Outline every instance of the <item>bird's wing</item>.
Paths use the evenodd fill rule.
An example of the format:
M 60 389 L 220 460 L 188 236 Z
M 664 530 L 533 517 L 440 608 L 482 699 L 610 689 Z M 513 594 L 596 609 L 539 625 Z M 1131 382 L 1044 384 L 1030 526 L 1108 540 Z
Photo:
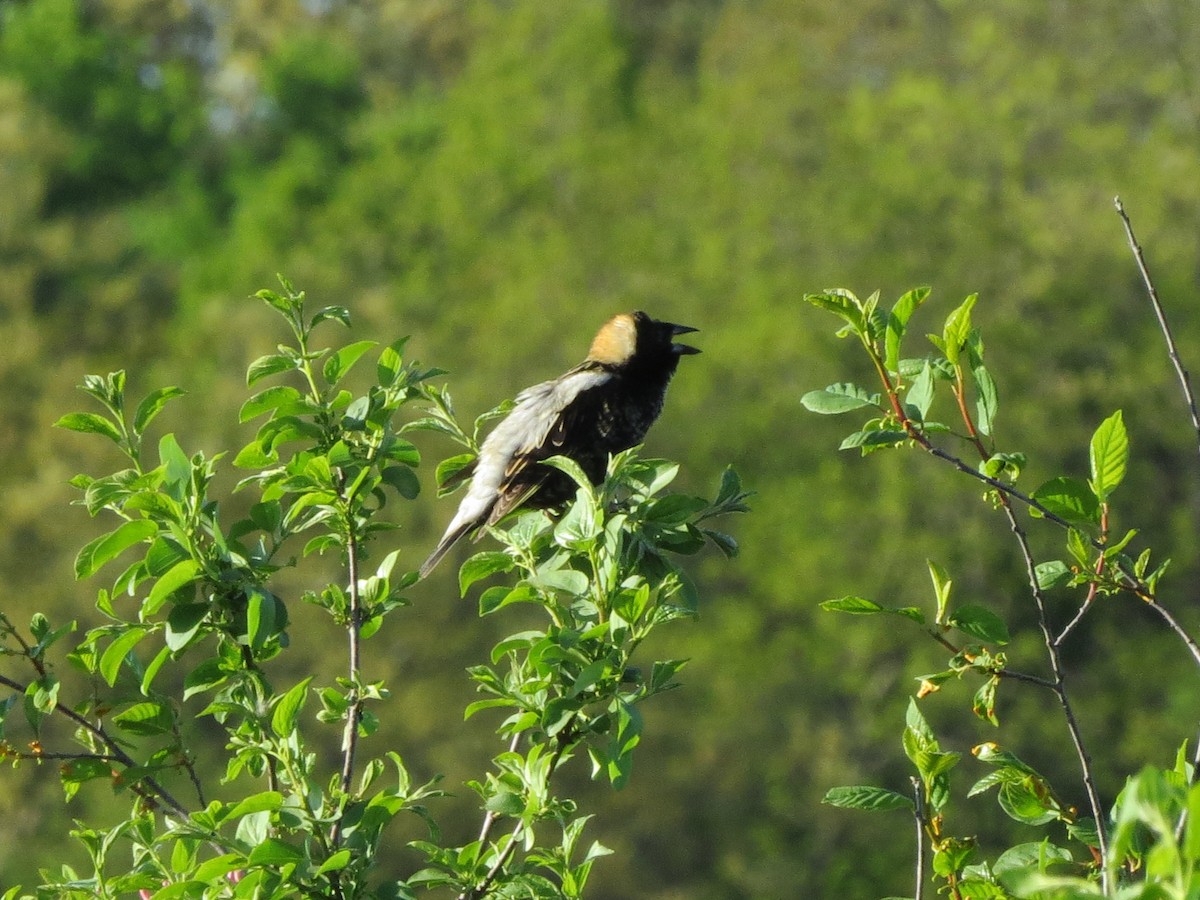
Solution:
M 517 406 L 497 430 L 511 431 L 513 450 L 503 473 L 496 502 L 487 518 L 487 524 L 494 524 L 528 500 L 552 473 L 539 462 L 561 453 L 566 437 L 577 430 L 574 425 L 578 417 L 584 415 L 588 404 L 582 400 L 591 391 L 613 379 L 613 373 L 604 366 L 585 362 L 557 379 L 528 388 L 517 397 Z

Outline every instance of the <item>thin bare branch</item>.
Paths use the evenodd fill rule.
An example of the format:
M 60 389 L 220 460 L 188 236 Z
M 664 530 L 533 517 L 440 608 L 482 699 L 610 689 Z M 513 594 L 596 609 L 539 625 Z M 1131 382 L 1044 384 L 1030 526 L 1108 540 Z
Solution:
M 486 840 L 490 833 L 492 827 L 498 817 L 497 813 L 488 809 L 483 821 L 478 839 L 480 843 Z M 509 749 L 509 753 L 515 753 L 519 745 L 521 733 L 520 731 L 514 733 L 510 742 Z
M 916 831 L 916 842 L 915 885 L 914 900 L 923 900 L 925 876 L 925 810 L 923 785 L 919 778 L 913 777 L 911 781 L 914 789 L 914 815 Z
M 1026 566 L 1031 591 L 1037 611 L 1039 628 L 1042 633 L 1052 671 L 1055 692 L 1064 715 L 1069 733 L 1079 761 L 1082 778 L 1090 809 L 1096 825 L 1100 855 L 1102 859 L 1107 859 L 1107 838 L 1104 825 L 1105 819 L 1097 788 L 1091 759 L 1085 743 L 1067 691 L 1066 676 L 1049 622 L 1044 596 L 1038 583 L 1033 555 L 1029 545 L 1027 536 L 1021 527 L 1010 504 L 1006 502 L 1002 505 L 1018 543 Z M 1109 872 L 1102 869 L 1102 889 L 1105 896 L 1110 894 Z
M 1091 607 L 1094 599 L 1095 591 L 1089 591 L 1088 595 L 1080 606 L 1075 615 L 1063 628 L 1055 639 L 1054 643 L 1056 647 L 1061 646 L 1066 639 L 1081 622 Z
M 1167 346 L 1169 356 L 1178 376 L 1190 414 L 1193 427 L 1196 433 L 1198 451 L 1200 451 L 1200 417 L 1189 374 L 1183 365 L 1163 307 L 1150 275 L 1142 249 L 1135 236 L 1131 222 L 1119 197 L 1115 197 L 1114 202 L 1116 210 L 1122 221 L 1130 247 L 1133 253 Z
M 1161 605 L 1156 598 L 1144 596 L 1142 598 L 1152 610 L 1158 614 L 1168 626 L 1185 644 L 1196 662 L 1200 665 L 1200 644 L 1187 632 L 1170 611 Z
M 359 583 L 359 548 L 354 527 L 352 522 L 348 529 L 347 552 L 350 604 L 348 629 L 349 645 L 349 676 L 351 696 L 343 738 L 343 755 L 340 786 L 343 797 L 350 792 L 353 777 L 360 721 L 362 716 L 363 702 L 359 686 L 361 670 L 361 638 L 362 618 L 361 595 Z M 344 816 L 340 816 L 330 830 L 330 842 L 334 848 L 339 845 Z

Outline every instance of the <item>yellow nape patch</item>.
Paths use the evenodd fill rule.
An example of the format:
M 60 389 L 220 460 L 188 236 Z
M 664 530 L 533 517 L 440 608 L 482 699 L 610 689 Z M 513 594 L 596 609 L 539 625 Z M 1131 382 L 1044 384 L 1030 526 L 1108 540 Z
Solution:
M 633 314 L 624 313 L 615 316 L 603 325 L 592 342 L 588 355 L 588 360 L 609 364 L 620 364 L 629 360 L 635 354 L 637 341 L 637 329 Z

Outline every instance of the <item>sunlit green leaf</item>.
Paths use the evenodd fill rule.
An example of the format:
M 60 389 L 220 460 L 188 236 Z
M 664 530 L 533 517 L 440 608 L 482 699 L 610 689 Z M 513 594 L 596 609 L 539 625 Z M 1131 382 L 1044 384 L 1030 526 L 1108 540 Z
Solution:
M 822 802 L 836 807 L 872 811 L 903 809 L 913 809 L 913 800 L 909 797 L 883 788 L 868 786 L 845 786 L 833 788 L 827 791 Z
M 1090 443 L 1091 484 L 1096 496 L 1101 503 L 1106 502 L 1109 496 L 1124 479 L 1129 453 L 1129 443 L 1123 420 L 1122 411 L 1118 410 L 1101 424 L 1094 433 Z
M 868 406 L 877 405 L 879 401 L 878 394 L 872 394 L 854 384 L 843 383 L 831 385 L 823 389 L 808 392 L 801 397 L 800 402 L 807 409 L 818 414 L 839 414 Z
M 141 519 L 125 523 L 112 532 L 95 539 L 83 547 L 77 555 L 75 562 L 76 579 L 88 578 L 104 565 L 134 545 L 147 540 L 158 532 L 158 526 L 152 521 Z
M 122 440 L 121 432 L 111 421 L 97 414 L 91 413 L 71 413 L 62 417 L 53 424 L 57 427 L 82 433 L 101 434 L 119 445 Z

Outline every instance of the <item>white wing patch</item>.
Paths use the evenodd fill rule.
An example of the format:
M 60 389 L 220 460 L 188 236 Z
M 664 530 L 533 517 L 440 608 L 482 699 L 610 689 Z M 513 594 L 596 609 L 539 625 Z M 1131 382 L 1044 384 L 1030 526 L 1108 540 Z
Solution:
M 559 378 L 529 387 L 517 395 L 515 407 L 486 438 L 481 447 L 474 475 L 468 490 L 447 530 L 452 531 L 466 523 L 485 520 L 496 502 L 499 492 L 514 458 L 534 451 L 544 443 L 564 410 L 584 391 L 600 386 L 614 377 L 611 372 L 589 368 L 574 370 Z

